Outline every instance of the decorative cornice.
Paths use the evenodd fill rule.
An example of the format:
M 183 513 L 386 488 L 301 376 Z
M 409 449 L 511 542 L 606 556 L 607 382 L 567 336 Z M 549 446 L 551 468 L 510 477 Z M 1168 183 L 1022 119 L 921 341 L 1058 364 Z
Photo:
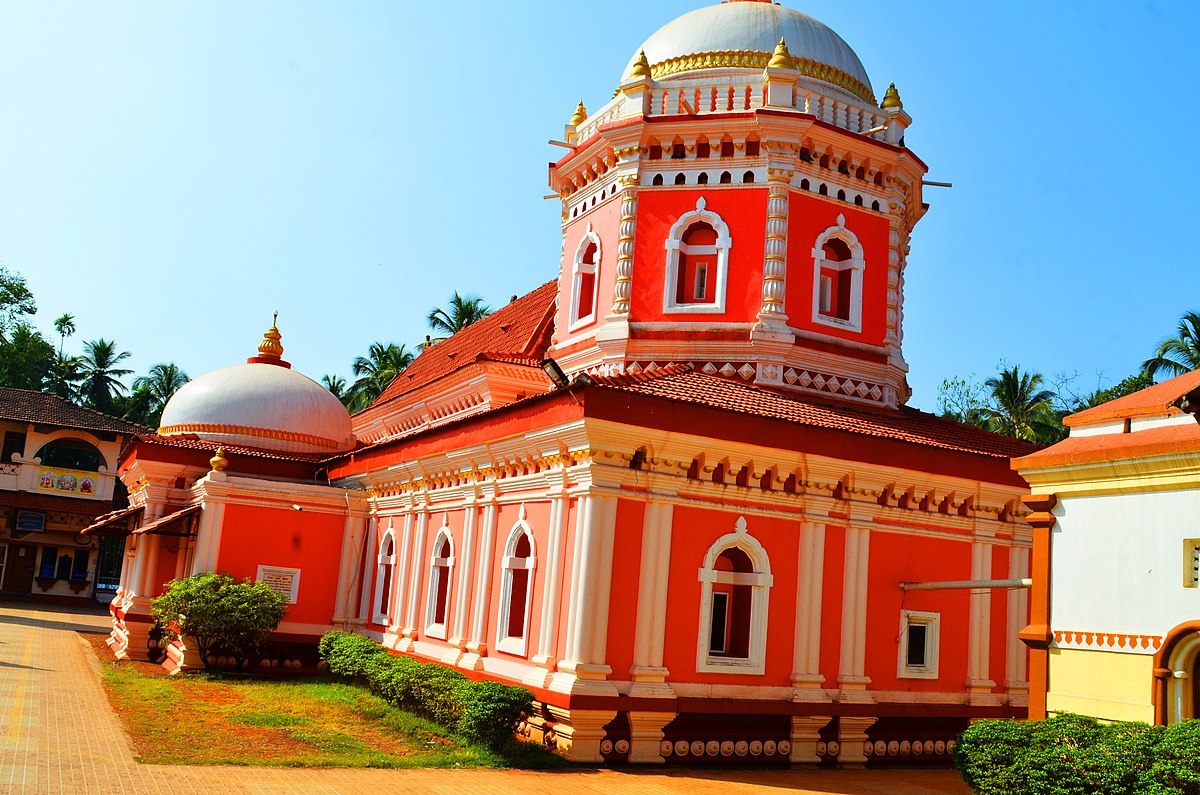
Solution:
M 183 423 L 161 427 L 158 432 L 160 436 L 167 436 L 191 434 L 201 435 L 210 434 L 234 435 L 307 444 L 336 451 L 340 445 L 337 441 L 323 437 L 295 432 L 252 427 L 212 423 Z
M 731 68 L 764 69 L 775 59 L 777 65 L 781 59 L 778 54 L 753 51 L 717 51 L 687 55 L 666 60 L 652 65 L 651 70 L 652 77 L 657 80 L 669 76 L 702 69 Z M 804 75 L 832 84 L 847 91 L 872 105 L 877 105 L 874 95 L 864 83 L 851 75 L 835 67 L 802 57 L 786 55 L 790 62 L 788 66 Z

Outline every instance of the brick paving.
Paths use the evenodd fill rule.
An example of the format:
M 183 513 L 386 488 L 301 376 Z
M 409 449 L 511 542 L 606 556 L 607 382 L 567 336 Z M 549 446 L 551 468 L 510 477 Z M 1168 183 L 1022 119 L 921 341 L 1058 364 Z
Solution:
M 248 793 L 259 795 L 282 793 L 441 793 L 457 795 L 566 791 L 574 795 L 687 793 L 691 795 L 765 795 L 787 789 L 798 793 L 864 795 L 923 795 L 927 793 L 970 793 L 953 771 L 916 771 L 708 770 L 657 768 L 646 770 L 586 770 L 550 773 L 485 770 L 432 770 L 292 769 L 142 765 L 133 760 L 130 742 L 100 687 L 100 665 L 79 632 L 105 631 L 108 615 L 26 604 L 0 603 L 0 793 Z

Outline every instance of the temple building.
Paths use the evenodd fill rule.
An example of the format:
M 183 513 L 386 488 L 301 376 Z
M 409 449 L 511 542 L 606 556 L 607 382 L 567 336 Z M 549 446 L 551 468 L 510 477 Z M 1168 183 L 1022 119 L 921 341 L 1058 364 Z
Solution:
M 1066 712 L 1085 714 L 1108 720 L 1165 724 L 1200 718 L 1200 553 L 1200 374 L 1198 370 L 1068 417 L 1069 438 L 1055 445 L 1012 462 L 1034 492 L 1024 500 L 1033 511 L 1027 518 L 1034 530 L 1031 624 L 1021 635 L 1030 648 L 1030 717 Z
M 582 102 L 564 130 L 562 156 L 548 171 L 562 208 L 563 257 L 543 285 L 422 353 L 368 409 L 350 417 L 328 391 L 287 367 L 275 326 L 250 361 L 198 378 L 172 398 L 157 434 L 139 437 L 124 450 L 119 469 L 132 503 L 88 532 L 125 535 L 127 556 L 111 642 L 117 654 L 154 654 L 148 602 L 170 578 L 218 569 L 272 583 L 290 603 L 278 636 L 283 664 L 307 665 L 315 638 L 331 627 L 355 629 L 400 653 L 530 688 L 538 706 L 521 731 L 577 760 L 655 763 L 889 763 L 946 760 L 956 734 L 973 718 L 1026 715 L 1026 649 L 1016 635 L 1028 620 L 1027 579 L 1031 539 L 1019 498 L 1029 490 L 1008 462 L 1032 447 L 910 409 L 902 345 L 904 276 L 911 232 L 923 214 L 924 163 L 904 144 L 910 117 L 893 85 L 879 101 L 855 52 L 828 27 L 783 5 L 743 0 L 698 9 L 665 25 L 632 54 L 608 103 L 589 113 Z M 187 651 L 171 649 L 167 665 L 187 664 Z

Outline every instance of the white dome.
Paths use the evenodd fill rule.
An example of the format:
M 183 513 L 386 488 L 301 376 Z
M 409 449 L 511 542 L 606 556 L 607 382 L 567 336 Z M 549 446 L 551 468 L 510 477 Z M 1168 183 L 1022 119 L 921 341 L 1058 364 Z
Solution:
M 799 60 L 801 70 L 870 101 L 874 101 L 870 80 L 858 56 L 840 36 L 821 22 L 802 13 L 766 0 L 730 0 L 719 4 L 698 9 L 679 17 L 658 30 L 638 50 L 644 52 L 656 78 L 660 75 L 724 65 L 743 65 L 736 63 L 725 64 L 713 59 L 690 59 L 680 62 L 690 56 L 719 53 L 732 55 L 750 53 L 766 56 L 745 64 L 761 70 L 781 39 L 785 41 L 791 55 Z M 624 72 L 628 74 L 638 56 L 636 52 Z M 831 67 L 835 71 L 821 70 L 819 66 Z
M 276 355 L 256 357 L 246 364 L 227 367 L 207 374 L 188 383 L 176 392 L 164 408 L 158 433 L 165 436 L 192 434 L 206 440 L 279 452 L 332 454 L 350 449 L 355 443 L 348 411 L 336 397 L 318 383 L 292 369 Z

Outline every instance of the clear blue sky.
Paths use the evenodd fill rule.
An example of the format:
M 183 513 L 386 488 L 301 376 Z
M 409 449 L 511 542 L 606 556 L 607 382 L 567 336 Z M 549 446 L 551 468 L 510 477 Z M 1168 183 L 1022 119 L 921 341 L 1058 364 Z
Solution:
M 330 2 L 0 2 L 0 265 L 25 276 L 39 303 L 36 324 L 51 337 L 54 316 L 71 311 L 80 329 L 67 350 L 101 336 L 118 341 L 139 373 L 158 361 L 175 361 L 194 376 L 245 359 L 278 308 L 287 356 L 302 373 L 349 375 L 349 362 L 374 340 L 416 343 L 426 335 L 424 316 L 456 290 L 479 294 L 495 306 L 556 276 L 560 246 L 558 202 L 546 200 L 546 163 L 562 153 L 549 145 L 581 97 L 593 109 L 609 99 L 629 57 L 655 29 L 703 1 L 606 0 L 603 4 Z M 1047 373 L 1078 370 L 1083 388 L 1131 374 L 1187 309 L 1200 308 L 1195 276 L 1195 166 L 1179 155 L 1196 131 L 1198 2 L 868 2 L 787 0 L 837 30 L 861 56 L 879 96 L 894 79 L 915 122 L 906 141 L 930 166 L 929 179 L 954 182 L 954 189 L 928 189 L 929 213 L 916 230 L 907 273 L 905 344 L 915 405 L 932 410 L 940 380 L 954 374 L 987 376 L 1001 359 Z

